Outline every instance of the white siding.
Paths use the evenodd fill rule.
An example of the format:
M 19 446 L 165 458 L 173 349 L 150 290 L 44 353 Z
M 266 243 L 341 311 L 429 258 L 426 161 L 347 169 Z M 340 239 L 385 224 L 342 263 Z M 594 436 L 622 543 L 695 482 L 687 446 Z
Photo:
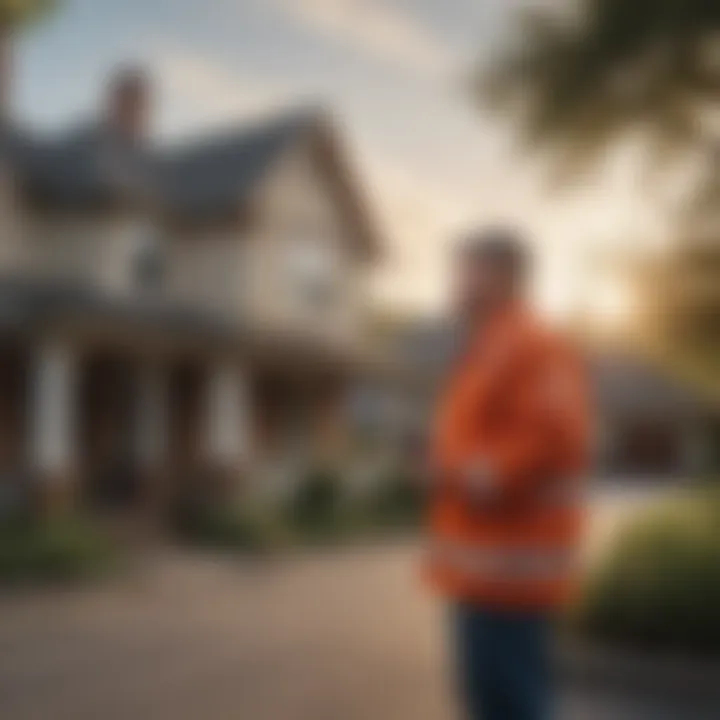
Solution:
M 39 278 L 87 281 L 100 279 L 105 262 L 104 253 L 109 233 L 109 224 L 107 220 L 79 218 L 28 218 L 23 225 L 23 249 L 22 266 L 27 273 Z
M 34 277 L 67 280 L 95 284 L 111 292 L 134 292 L 135 288 L 132 270 L 134 254 L 137 250 L 139 234 L 148 231 L 148 225 L 138 218 L 126 217 L 96 217 L 80 216 L 72 218 L 62 217 L 28 219 L 23 227 L 22 269 Z
M 175 297 L 227 314 L 237 313 L 239 309 L 242 253 L 242 238 L 239 228 L 212 232 L 171 237 L 167 284 L 167 290 Z
M 170 236 L 166 230 L 141 217 L 79 217 L 30 218 L 22 224 L 19 243 L 4 233 L 0 239 L 0 266 L 39 279 L 70 281 L 95 285 L 112 294 L 131 295 L 142 291 L 134 274 L 134 262 L 144 240 L 152 235 L 160 245 L 164 258 L 164 272 L 158 292 L 174 298 L 198 304 L 220 312 L 237 312 L 239 304 L 238 293 L 242 244 L 239 229 Z
M 248 316 L 255 321 L 276 327 L 290 328 L 344 342 L 355 340 L 361 309 L 363 270 L 362 264 L 354 253 L 345 222 L 335 202 L 327 180 L 315 165 L 307 148 L 300 147 L 287 156 L 271 175 L 259 199 L 259 221 L 254 234 L 246 240 L 244 247 L 243 276 L 243 298 Z M 315 292 L 317 283 L 328 285 L 325 301 Z

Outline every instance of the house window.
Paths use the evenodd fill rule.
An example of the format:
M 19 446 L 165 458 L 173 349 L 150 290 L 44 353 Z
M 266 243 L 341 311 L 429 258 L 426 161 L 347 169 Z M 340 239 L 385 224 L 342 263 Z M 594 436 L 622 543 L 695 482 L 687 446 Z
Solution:
M 154 230 L 146 228 L 137 238 L 133 254 L 131 271 L 133 280 L 137 287 L 144 290 L 155 290 L 162 284 L 165 276 L 166 260 L 162 241 Z
M 336 270 L 332 250 L 316 242 L 305 241 L 298 242 L 292 247 L 291 258 L 291 281 L 297 292 L 300 300 L 304 305 L 315 310 L 323 310 L 333 305 L 337 300 L 337 294 Z

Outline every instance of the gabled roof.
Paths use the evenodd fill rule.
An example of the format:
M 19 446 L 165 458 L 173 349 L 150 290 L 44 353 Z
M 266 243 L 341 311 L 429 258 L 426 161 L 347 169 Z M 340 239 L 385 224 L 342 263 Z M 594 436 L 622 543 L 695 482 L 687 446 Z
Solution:
M 239 128 L 190 142 L 164 152 L 155 159 L 158 176 L 167 203 L 180 214 L 203 217 L 224 212 L 247 199 L 263 179 L 273 162 L 298 136 L 314 126 L 318 116 L 305 111 L 281 116 L 270 121 L 243 128 Z
M 50 140 L 34 141 L 24 163 L 19 169 L 22 187 L 33 197 L 53 206 L 60 206 L 66 209 L 148 197 L 156 191 L 152 156 L 143 147 L 116 133 L 106 126 L 95 124 L 79 128 L 64 136 Z
M 124 136 L 103 123 L 86 125 L 60 137 L 48 139 L 35 138 L 9 129 L 0 134 L 0 157 L 11 164 L 28 196 L 46 205 L 63 209 L 89 208 L 127 202 L 149 202 L 166 215 L 183 221 L 204 222 L 239 211 L 260 185 L 277 158 L 294 143 L 306 138 L 314 138 L 339 191 L 338 197 L 350 219 L 350 224 L 362 247 L 374 253 L 379 245 L 356 187 L 343 161 L 335 131 L 320 110 L 303 109 L 284 113 L 269 120 L 192 140 L 161 150 Z
M 599 404 L 604 411 L 614 416 L 630 416 L 640 412 L 657 416 L 689 416 L 706 413 L 716 414 L 719 409 L 710 398 L 679 380 L 674 375 L 638 358 L 618 355 L 595 356 L 591 362 L 592 375 L 594 380 Z

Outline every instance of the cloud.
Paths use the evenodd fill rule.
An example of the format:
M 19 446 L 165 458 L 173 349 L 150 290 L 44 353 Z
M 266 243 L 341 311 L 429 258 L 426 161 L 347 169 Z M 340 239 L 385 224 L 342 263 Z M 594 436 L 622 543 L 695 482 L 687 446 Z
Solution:
M 239 72 L 206 54 L 178 46 L 159 43 L 143 59 L 159 89 L 158 109 L 160 134 L 166 136 L 182 135 L 199 127 L 216 126 L 228 123 L 233 120 L 268 111 L 291 101 L 291 94 L 279 84 L 269 81 L 261 81 L 255 76 L 251 77 Z
M 410 15 L 391 5 L 385 0 L 269 0 L 274 5 L 298 21 L 318 32 L 382 60 L 415 72 L 436 74 L 448 72 L 455 63 L 456 59 L 447 47 L 421 23 Z

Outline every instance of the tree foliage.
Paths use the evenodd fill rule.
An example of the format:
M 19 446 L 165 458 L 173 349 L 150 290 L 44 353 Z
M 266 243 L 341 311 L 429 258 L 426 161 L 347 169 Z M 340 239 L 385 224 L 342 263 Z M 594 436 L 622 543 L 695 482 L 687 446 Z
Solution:
M 23 26 L 45 16 L 56 8 L 58 4 L 58 0 L 0 0 L 0 27 L 10 28 L 12 29 Z
M 496 110 L 512 117 L 529 146 L 546 149 L 567 178 L 567 173 L 594 164 L 612 147 L 629 139 L 646 143 L 650 160 L 657 169 L 676 159 L 686 161 L 684 171 L 692 170 L 683 210 L 677 218 L 677 242 L 663 258 L 632 269 L 643 306 L 654 315 L 654 323 L 669 349 L 710 366 L 710 373 L 716 372 L 720 355 L 720 50 L 720 0 L 577 0 L 573 7 L 524 13 L 516 34 L 488 67 L 477 73 L 477 93 Z
M 693 380 L 715 392 L 720 391 L 720 378 L 717 371 L 720 364 L 720 254 L 718 246 L 707 243 L 679 242 L 660 252 L 620 262 L 625 275 L 633 285 L 637 303 L 634 339 L 640 346 L 656 355 Z
M 532 144 L 550 146 L 561 156 L 576 162 L 590 162 L 613 141 L 633 133 L 652 144 L 653 153 L 685 152 L 706 142 L 706 116 L 720 104 L 720 2 L 713 0 L 581 0 L 570 10 L 525 12 L 517 32 L 489 69 L 478 72 L 478 88 L 482 97 L 497 109 L 514 114 L 524 135 Z

